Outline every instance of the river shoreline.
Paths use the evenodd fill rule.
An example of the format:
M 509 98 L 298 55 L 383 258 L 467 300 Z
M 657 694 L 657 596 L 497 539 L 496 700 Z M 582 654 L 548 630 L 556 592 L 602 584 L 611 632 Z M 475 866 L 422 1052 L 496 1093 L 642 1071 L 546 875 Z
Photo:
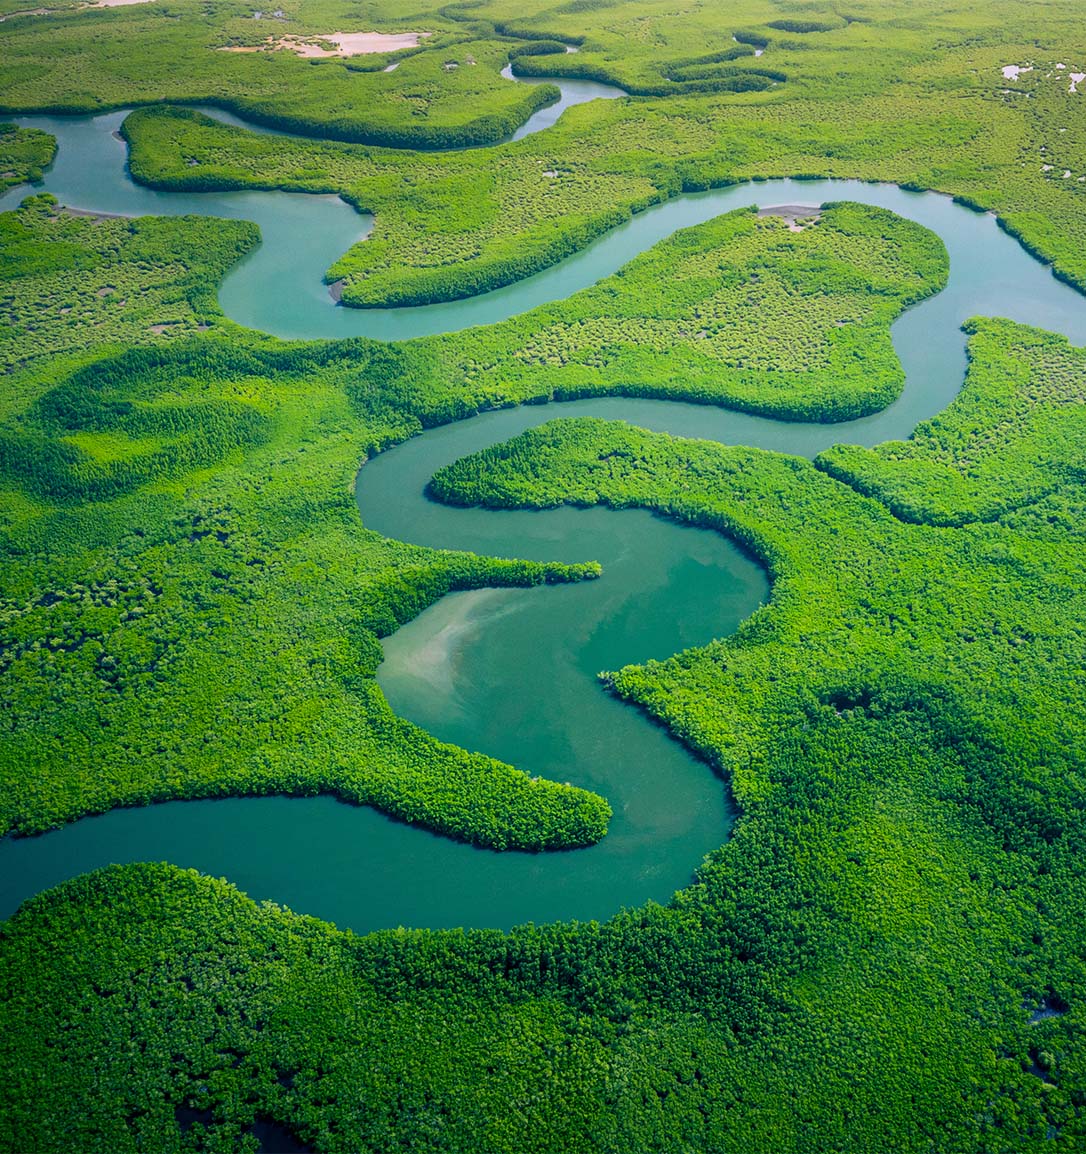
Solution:
M 999 315 L 1062 333 L 1086 345 L 1086 304 L 988 216 L 936 194 L 848 181 L 767 181 L 679 197 L 651 207 L 590 247 L 532 280 L 467 302 L 405 310 L 354 310 L 334 307 L 323 270 L 357 231 L 360 217 L 341 200 L 287 193 L 161 194 L 134 186 L 124 177 L 123 150 L 111 137 L 111 117 L 84 118 L 84 149 L 76 133 L 62 144 L 59 164 L 42 186 L 65 202 L 86 205 L 85 210 L 256 217 L 264 230 L 265 243 L 254 257 L 236 267 L 219 295 L 233 319 L 287 337 L 373 335 L 384 340 L 491 323 L 595 282 L 677 229 L 759 201 L 764 209 L 849 198 L 882 206 L 931 228 L 946 242 L 952 271 L 944 291 L 907 310 L 891 327 L 892 341 L 907 376 L 900 400 L 872 417 L 835 425 L 780 422 L 696 404 L 614 397 L 496 410 L 425 432 L 369 461 L 356 483 L 366 527 L 433 547 L 475 547 L 479 551 L 515 556 L 518 545 L 503 550 L 481 519 L 514 526 L 514 517 L 530 517 L 544 534 L 539 549 L 559 550 L 546 540 L 546 515 L 454 510 L 425 501 L 421 482 L 443 461 L 507 439 L 526 427 L 558 416 L 593 415 L 631 422 L 688 437 L 715 439 L 810 456 L 839 441 L 871 445 L 903 437 L 954 399 L 964 377 L 964 339 L 959 326 L 971 315 Z M 689 878 L 702 853 L 720 844 L 727 831 L 721 787 L 703 765 L 695 770 L 717 799 L 710 817 L 714 832 L 666 864 L 607 852 L 610 836 L 597 848 L 553 855 L 492 854 L 327 798 L 171 802 L 138 810 L 118 810 L 36 838 L 0 841 L 3 912 L 10 912 L 33 893 L 109 861 L 155 858 L 228 876 L 254 897 L 278 901 L 362 932 L 385 925 L 504 927 L 529 920 L 607 917 L 622 906 L 665 899 Z M 511 610 L 513 590 L 477 590 L 477 607 L 445 598 L 392 636 L 409 647 L 413 633 L 423 646 L 444 605 L 486 639 L 494 621 Z M 519 592 L 538 604 L 609 587 L 606 570 L 603 581 Z M 636 512 L 585 511 L 586 557 L 597 537 L 591 517 L 636 525 Z M 581 770 L 566 773 L 607 796 L 617 787 L 581 777 Z M 615 705 L 635 722 L 640 738 L 652 729 L 630 707 Z M 0 201 L 6 208 L 26 194 L 25 186 Z M 64 167 L 67 142 L 76 148 L 75 165 Z M 366 890 L 357 885 L 359 877 L 380 879 Z M 688 529 L 693 544 L 710 534 Z M 313 300 L 311 319 L 297 321 Z M 622 756 L 609 759 L 620 776 Z M 336 218 L 322 233 L 324 213 Z

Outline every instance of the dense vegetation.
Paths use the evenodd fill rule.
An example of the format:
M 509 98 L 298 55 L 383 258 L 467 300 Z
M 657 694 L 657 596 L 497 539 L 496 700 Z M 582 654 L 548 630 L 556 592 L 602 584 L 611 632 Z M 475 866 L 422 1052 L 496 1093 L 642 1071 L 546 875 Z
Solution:
M 0 189 L 40 179 L 43 171 L 53 160 L 56 150 L 55 139 L 40 130 L 19 128 L 12 124 L 0 124 Z
M 887 442 L 872 450 L 839 445 L 819 456 L 817 463 L 835 476 L 885 503 L 896 515 L 906 520 L 939 525 L 962 525 L 975 520 L 992 520 L 1015 509 L 1031 505 L 1084 479 L 1082 454 L 1086 393 L 1086 354 L 1057 335 L 1034 330 L 1025 338 L 1021 328 L 1008 322 L 975 320 L 969 325 L 971 354 L 976 362 L 964 391 L 944 413 L 919 425 L 908 442 Z
M 494 848 L 582 845 L 603 835 L 609 811 L 603 800 L 438 743 L 392 715 L 371 676 L 381 655 L 376 641 L 451 589 L 593 577 L 595 566 L 548 566 L 434 552 L 385 540 L 359 526 L 349 487 L 359 460 L 426 427 L 498 405 L 609 390 L 715 401 L 772 413 L 842 416 L 882 406 L 900 390 L 901 372 L 888 341 L 889 323 L 906 302 L 933 292 L 946 279 L 946 251 L 931 233 L 886 211 L 854 205 L 832 206 L 801 232 L 744 210 L 681 232 L 588 291 L 491 328 L 394 345 L 365 341 L 285 344 L 243 332 L 222 317 L 212 299 L 215 280 L 255 239 L 253 226 L 200 218 L 108 220 L 62 214 L 50 197 L 36 197 L 0 220 L 11 325 L 6 331 L 10 385 L 0 429 L 4 673 L 10 727 L 0 738 L 0 829 L 31 832 L 119 804 L 244 792 L 332 793 Z M 145 344 L 101 359 L 86 350 L 94 342 Z M 42 354 L 63 352 L 77 361 L 64 371 Z M 168 742 L 161 735 L 161 717 L 174 718 Z
M 594 576 L 596 568 L 504 562 L 402 547 L 361 529 L 349 488 L 359 458 L 420 428 L 408 391 L 377 390 L 389 367 L 387 348 L 368 341 L 297 347 L 241 333 L 222 318 L 212 295 L 219 276 L 257 238 L 252 225 L 199 218 L 117 220 L 60 213 L 51 197 L 36 197 L 0 219 L 8 326 L 3 330 L 8 379 L 0 438 L 3 518 L 3 670 L 10 723 L 2 739 L 0 829 L 30 832 L 112 805 L 239 792 L 330 792 L 495 848 L 582 845 L 603 835 L 610 810 L 601 799 L 439 743 L 391 714 L 370 676 L 381 655 L 376 640 L 445 592 L 484 583 L 523 584 Z M 153 345 L 100 359 L 103 349 L 121 343 Z M 185 718 L 164 743 L 160 717 Z
M 250 5 L 232 4 L 227 11 L 204 13 L 199 5 L 157 2 L 99 14 L 77 11 L 0 24 L 5 53 L 0 68 L 0 107 L 7 111 L 91 112 L 131 104 L 194 100 L 228 109 L 261 124 L 295 132 L 396 147 L 439 149 L 489 144 L 508 136 L 535 110 L 558 99 L 558 90 L 551 85 L 516 85 L 499 75 L 508 58 L 510 44 L 447 32 L 422 42 L 422 49 L 347 58 L 301 59 L 290 49 L 243 52 L 218 49 L 261 46 L 268 36 L 311 35 L 339 30 L 324 23 L 319 11 L 356 26 L 358 21 L 329 6 L 315 5 L 312 17 L 255 20 Z M 428 15 L 425 29 L 409 23 L 408 30 L 440 30 L 450 22 Z
M 4 673 L 11 726 L 2 737 L 3 829 L 30 832 L 112 805 L 229 793 L 330 792 L 495 848 L 582 845 L 603 835 L 609 810 L 601 799 L 436 742 L 392 715 L 371 678 L 381 653 L 376 639 L 451 589 L 593 577 L 595 568 L 503 562 L 416 549 L 385 541 L 359 526 L 349 486 L 359 456 L 418 428 L 418 420 L 388 397 L 371 400 L 368 428 L 354 417 L 351 396 L 366 406 L 367 374 L 382 351 L 367 343 L 303 347 L 211 338 L 137 351 L 75 370 L 4 428 L 0 464 L 15 486 L 4 492 Z M 158 718 L 172 718 L 168 739 Z
M 500 1150 L 929 1151 L 998 1154 L 1078 1149 L 1086 1139 L 1081 1006 L 1086 888 L 1081 790 L 1084 702 L 1076 654 L 1085 625 L 1081 486 L 1074 479 L 989 521 L 950 528 L 908 523 L 806 461 L 754 450 L 685 441 L 605 422 L 559 420 L 443 471 L 433 485 L 448 500 L 539 506 L 564 501 L 645 506 L 738 535 L 774 568 L 774 600 L 733 637 L 665 661 L 612 673 L 611 684 L 728 768 L 745 815 L 730 840 L 669 905 L 627 912 L 608 923 L 463 933 L 390 932 L 359 939 L 271 906 L 258 907 L 223 883 L 158 865 L 118 868 L 76 880 L 27 904 L 0 936 L 3 1064 L 14 1070 L 0 1143 L 10 1148 L 255 1149 L 258 1135 L 292 1135 L 316 1150 Z M 967 396 L 999 404 L 1000 359 L 1028 357 L 1045 335 L 999 322 L 974 333 Z M 1017 451 L 1013 425 L 987 431 L 988 452 L 1011 474 Z M 1034 402 L 1036 412 L 1076 404 L 1081 373 Z
M 890 325 L 903 308 L 941 289 L 947 277 L 946 249 L 934 234 L 885 210 L 854 204 L 837 204 L 802 226 L 740 210 L 676 233 L 594 287 L 501 324 L 414 343 L 433 352 L 440 368 L 431 388 L 443 377 L 465 401 L 482 405 L 543 398 L 563 399 L 606 392 L 696 400 L 788 419 L 840 421 L 881 409 L 898 396 L 904 378 L 890 339 Z
M 548 75 L 551 62 L 557 74 L 619 82 L 636 94 L 655 95 L 697 92 L 737 93 L 770 90 L 785 74 L 749 61 L 750 49 L 735 53 L 731 26 L 703 16 L 698 32 L 712 51 L 714 68 L 699 75 L 680 75 L 670 66 L 689 57 L 690 21 L 659 20 L 656 4 L 637 5 L 657 19 L 663 35 L 631 56 L 629 39 L 610 13 L 592 13 L 554 22 L 562 28 L 556 35 L 525 20 L 523 5 L 514 6 L 516 18 L 481 4 L 382 5 L 383 11 L 361 11 L 333 0 L 306 0 L 274 13 L 234 1 L 208 8 L 185 0 L 158 1 L 98 14 L 58 3 L 49 14 L 6 21 L 0 30 L 5 50 L 0 65 L 0 107 L 12 111 L 43 109 L 71 112 L 173 100 L 215 103 L 264 124 L 321 137 L 400 147 L 439 149 L 492 143 L 508 135 L 536 109 L 558 98 L 553 86 L 518 86 L 499 76 L 503 64 L 515 58 L 519 75 Z M 385 32 L 430 32 L 416 48 L 345 58 L 301 60 L 288 47 L 275 51 L 269 43 L 285 36 L 319 38 L 322 33 L 376 27 Z M 567 45 L 580 46 L 574 62 L 561 57 Z M 19 0 L 5 0 L 0 9 L 18 8 Z M 725 56 L 740 63 L 724 67 Z
M 216 220 L 200 217 L 131 219 L 73 213 L 46 193 L 27 198 L 17 211 L 0 214 L 0 366 L 7 373 L 37 358 L 115 343 L 122 345 L 147 344 L 165 336 L 193 335 L 222 319 L 215 298 L 216 285 L 230 266 L 259 242 L 259 231 L 249 222 Z M 7 411 L 13 399 L 9 394 L 0 401 L 0 409 Z
M 790 34 L 764 27 L 765 56 L 718 62 L 721 68 L 770 66 L 789 78 L 766 92 L 699 94 L 595 102 L 568 110 L 556 127 L 492 151 L 423 156 L 302 140 L 269 139 L 163 109 L 137 113 L 127 123 L 134 172 L 141 181 L 172 188 L 276 187 L 341 193 L 378 216 L 373 235 L 338 261 L 329 277 L 346 281 L 343 300 L 352 305 L 407 304 L 464 296 L 529 276 L 583 246 L 638 210 L 678 193 L 762 177 L 805 175 L 854 177 L 945 191 L 974 206 L 997 212 L 1004 225 L 1075 284 L 1086 286 L 1085 176 L 1086 102 L 1069 92 L 1068 71 L 1086 65 L 1086 45 L 1076 4 L 1039 3 L 909 9 L 907 20 L 881 2 L 834 31 Z M 596 26 L 576 54 L 517 57 L 516 68 L 610 79 L 628 87 L 666 82 L 664 75 L 737 47 L 729 37 L 698 28 L 699 56 L 691 54 L 693 14 L 671 16 L 655 3 L 626 3 L 597 10 L 556 12 L 514 25 L 521 33 L 538 23 L 569 44 Z M 779 18 L 779 10 L 756 6 L 735 12 L 736 26 L 755 28 L 760 20 Z M 1000 73 L 1003 65 L 1037 63 L 1013 90 Z
M 37 896 L 0 928 L 0 1150 L 416 1150 L 1023 1154 L 1086 1148 L 1086 918 L 1083 411 L 1086 354 L 1055 335 L 999 320 L 973 320 L 962 396 L 903 443 L 830 449 L 815 461 L 668 437 L 609 422 L 558 420 L 440 471 L 433 496 L 492 507 L 635 506 L 734 537 L 772 572 L 773 599 L 729 639 L 603 676 L 608 689 L 653 716 L 727 776 L 743 816 L 670 904 L 626 911 L 608 922 L 445 933 L 400 930 L 359 938 L 167 864 L 109 868 Z M 486 330 L 410 342 L 287 343 L 237 329 L 214 306 L 214 283 L 256 238 L 243 223 L 80 218 L 39 197 L 0 219 L 0 590 L 0 832 L 30 833 L 117 805 L 242 793 L 332 793 L 494 850 L 585 846 L 606 833 L 606 800 L 442 743 L 392 713 L 373 680 L 382 638 L 452 589 L 592 579 L 598 568 L 499 560 L 391 542 L 361 525 L 350 491 L 359 462 L 428 427 L 498 405 L 610 391 L 696 399 L 779 415 L 836 418 L 873 410 L 901 387 L 886 328 L 902 308 L 943 284 L 946 254 L 927 232 L 874 209 L 836 204 L 800 232 L 744 211 L 677 235 L 592 290 Z M 728 11 L 643 0 L 351 7 L 315 0 L 272 18 L 232 1 L 160 0 L 127 9 L 22 15 L 0 22 L 0 100 L 11 110 L 201 99 L 308 132 L 431 147 L 496 139 L 553 92 L 501 81 L 497 69 L 603 78 L 652 95 L 573 108 L 554 129 L 493 150 L 428 155 L 245 133 L 178 109 L 142 109 L 125 122 L 135 176 L 164 187 L 334 190 L 378 214 L 376 232 L 332 269 L 353 305 L 447 299 L 529 276 L 647 205 L 686 190 L 773 175 L 856 176 L 940 189 L 987 210 L 1073 283 L 1086 288 L 1086 104 L 1067 74 L 1086 70 L 1081 6 L 1072 2 L 795 5 L 743 0 Z M 287 52 L 218 53 L 281 33 L 368 27 L 436 32 L 418 51 L 309 64 Z M 3 162 L 16 180 L 50 157 L 48 138 L 15 132 L 0 143 L 32 157 Z

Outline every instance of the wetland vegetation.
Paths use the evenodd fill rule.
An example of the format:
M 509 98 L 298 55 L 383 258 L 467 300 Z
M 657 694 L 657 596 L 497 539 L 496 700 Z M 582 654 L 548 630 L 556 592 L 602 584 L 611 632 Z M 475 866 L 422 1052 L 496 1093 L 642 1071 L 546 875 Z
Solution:
M 889 323 L 906 302 L 935 291 L 945 279 L 945 251 L 932 233 L 882 210 L 854 205 L 831 207 L 803 233 L 745 210 L 681 233 L 599 285 L 566 301 L 486 329 L 392 345 L 366 341 L 283 344 L 239 329 L 220 315 L 210 296 L 222 269 L 254 242 L 251 225 L 194 218 L 109 220 L 61 213 L 49 198 L 33 198 L 5 217 L 9 235 L 10 308 L 25 324 L 10 329 L 11 410 L 0 431 L 0 474 L 6 479 L 9 709 L 3 827 L 29 833 L 111 805 L 238 792 L 333 792 L 495 848 L 582 845 L 603 835 L 608 813 L 604 800 L 441 745 L 391 716 L 372 679 L 382 637 L 450 589 L 595 577 L 599 567 L 505 561 L 417 548 L 383 539 L 358 523 L 348 485 L 358 461 L 422 429 L 510 402 L 609 390 L 733 403 L 774 415 L 843 416 L 881 407 L 901 389 L 901 373 L 889 343 Z M 107 343 L 145 344 L 56 374 L 56 352 L 78 355 L 72 332 Z M 84 736 L 66 755 L 45 737 L 74 723 Z M 162 748 L 154 717 L 185 717 Z M 83 717 L 110 715 L 108 727 L 63 720 L 76 700 Z M 667 268 L 672 292 L 648 295 Z M 40 301 L 70 301 L 45 317 Z M 236 716 L 225 700 L 249 703 Z
M 431 471 L 427 492 L 441 510 L 638 509 L 733 540 L 770 575 L 773 594 L 732 635 L 600 674 L 600 689 L 659 723 L 725 780 L 740 817 L 674 896 L 595 921 L 437 931 L 416 926 L 360 936 L 169 863 L 110 866 L 31 897 L 0 929 L 0 1150 L 429 1150 L 1007 1153 L 1080 1150 L 1086 1141 L 1086 907 L 1083 422 L 1086 352 L 1046 328 L 983 315 L 967 321 L 968 373 L 948 408 L 890 441 L 830 444 L 811 458 L 561 414 Z M 875 206 L 833 202 L 798 220 L 743 209 L 676 233 L 591 288 L 488 327 L 409 340 L 288 341 L 238 327 L 218 309 L 216 286 L 260 239 L 244 220 L 85 215 L 29 188 L 21 208 L 0 214 L 0 833 L 30 835 L 121 805 L 254 794 L 333 795 L 480 848 L 478 854 L 584 852 L 616 816 L 602 794 L 442 741 L 392 712 L 375 680 L 383 639 L 452 591 L 608 580 L 592 557 L 530 561 L 392 540 L 359 518 L 353 492 L 358 466 L 406 440 L 489 409 L 604 394 L 714 405 L 787 422 L 853 422 L 892 406 L 905 384 L 890 325 L 948 284 L 948 251 L 929 229 Z M 98 12 L 63 5 L 37 15 L 0 2 L 0 103 L 9 112 L 206 101 L 299 136 L 261 135 L 179 107 L 139 108 L 124 123 L 134 179 L 165 189 L 333 191 L 376 216 L 373 235 L 330 267 L 348 307 L 417 304 L 472 296 L 550 267 L 640 210 L 682 192 L 771 176 L 847 176 L 941 190 L 986 211 L 1070 286 L 1086 288 L 1086 101 L 1081 13 L 1072 3 L 782 5 L 745 0 L 728 14 L 643 0 L 371 6 L 363 17 L 325 0 L 272 14 L 172 0 Z M 290 51 L 216 52 L 281 37 L 347 30 L 434 33 L 399 53 L 305 61 Z M 555 92 L 502 79 L 509 60 L 518 74 L 601 79 L 635 95 L 571 108 L 552 129 L 490 148 L 519 125 Z M 54 155 L 46 133 L 0 128 L 0 181 L 32 180 Z
M 15 186 L 30 181 L 40 180 L 43 171 L 53 160 L 55 153 L 55 142 L 46 134 L 37 130 L 21 129 L 12 124 L 0 124 L 0 189 Z

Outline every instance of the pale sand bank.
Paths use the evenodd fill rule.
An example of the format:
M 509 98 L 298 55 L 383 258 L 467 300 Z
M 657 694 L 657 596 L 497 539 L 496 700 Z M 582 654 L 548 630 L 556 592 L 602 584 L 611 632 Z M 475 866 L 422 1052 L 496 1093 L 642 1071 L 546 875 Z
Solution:
M 270 36 L 261 46 L 231 46 L 220 49 L 224 51 L 248 53 L 271 50 L 287 49 L 304 58 L 352 57 L 357 55 L 393 52 L 418 46 L 421 38 L 431 36 L 429 32 L 389 34 L 372 32 L 343 33 L 337 32 L 306 37 L 290 34 L 279 37 Z M 103 3 L 139 3 L 147 0 L 102 0 Z M 331 49 L 324 47 L 326 43 L 334 45 Z
M 54 217 L 62 214 L 75 217 L 87 218 L 93 220 L 136 219 L 129 214 L 113 213 L 82 209 L 60 204 L 53 211 Z
M 802 232 L 807 224 L 819 219 L 821 212 L 821 206 L 787 205 L 762 207 L 757 211 L 757 216 L 762 217 L 774 216 L 787 220 L 790 232 Z
M 82 3 L 71 8 L 64 8 L 58 9 L 43 7 L 12 12 L 0 17 L 0 23 L 15 17 L 24 16 L 42 16 L 56 14 L 63 14 L 91 9 L 108 8 L 153 2 L 153 0 L 95 0 L 93 2 Z

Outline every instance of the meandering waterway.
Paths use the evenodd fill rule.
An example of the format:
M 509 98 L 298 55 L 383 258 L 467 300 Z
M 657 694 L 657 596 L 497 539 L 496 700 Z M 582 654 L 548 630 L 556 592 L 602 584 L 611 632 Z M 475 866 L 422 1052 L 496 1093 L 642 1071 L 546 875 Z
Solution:
M 687 880 L 703 854 L 724 842 L 732 819 L 722 782 L 638 712 L 607 697 L 595 682 L 595 671 L 669 653 L 732 631 L 768 594 L 762 570 L 721 537 L 635 512 L 566 509 L 537 513 L 449 509 L 427 501 L 422 488 L 436 467 L 557 416 L 590 415 L 626 419 L 650 428 L 810 455 L 837 441 L 871 444 L 906 436 L 918 421 L 944 408 L 960 387 L 966 361 L 960 323 L 970 315 L 1001 315 L 1054 330 L 1086 344 L 1086 303 L 998 228 L 994 219 L 955 205 L 946 197 L 848 181 L 775 181 L 682 197 L 647 210 L 568 261 L 517 285 L 467 301 L 415 309 L 356 311 L 334 307 L 320 278 L 331 261 L 365 232 L 368 223 L 337 198 L 278 193 L 196 194 L 159 193 L 137 187 L 125 176 L 123 145 L 112 136 L 124 113 L 92 118 L 22 118 L 59 136 L 60 154 L 43 187 L 68 205 L 105 212 L 218 215 L 256 220 L 265 244 L 230 273 L 219 297 L 227 313 L 243 323 L 288 337 L 413 336 L 497 321 L 591 284 L 675 230 L 738 207 L 848 199 L 877 204 L 923 224 L 944 238 L 952 263 L 946 290 L 902 315 L 892 335 L 908 379 L 902 399 L 878 415 L 837 426 L 787 424 L 694 405 L 616 398 L 498 411 L 428 432 L 366 464 L 356 489 L 364 523 L 400 540 L 501 555 L 604 562 L 604 579 L 583 585 L 526 590 L 484 590 L 447 597 L 388 639 L 379 679 L 395 708 L 440 736 L 506 759 L 528 771 L 586 786 L 606 795 L 616 811 L 611 833 L 596 847 L 559 855 L 493 854 L 449 841 L 328 798 L 270 798 L 165 804 L 86 819 L 40 838 L 0 841 L 0 917 L 38 890 L 111 861 L 166 860 L 228 877 L 246 891 L 361 931 L 387 926 L 508 926 L 518 921 L 608 916 L 622 906 L 665 899 Z M 0 209 L 14 206 L 26 188 L 0 197 Z

